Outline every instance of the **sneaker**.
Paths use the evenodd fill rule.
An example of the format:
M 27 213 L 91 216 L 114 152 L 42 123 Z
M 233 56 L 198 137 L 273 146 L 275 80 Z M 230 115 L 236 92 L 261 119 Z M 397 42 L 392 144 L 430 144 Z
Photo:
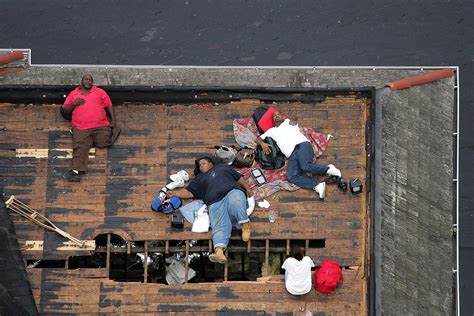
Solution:
M 213 253 L 209 255 L 209 260 L 214 263 L 224 264 L 227 263 L 227 259 L 224 253 L 224 249 L 219 247 L 214 249 L 214 253 Z
M 326 184 L 325 182 L 322 182 L 320 183 L 314 187 L 314 190 L 319 194 L 319 198 L 322 200 L 323 200 L 325 196 Z
M 241 224 L 242 228 L 242 240 L 245 242 L 249 241 L 250 237 L 250 222 L 246 222 L 246 223 Z
M 330 164 L 328 165 L 329 169 L 328 169 L 326 174 L 330 176 L 342 177 L 341 176 L 341 171 L 334 166 L 335 165 Z
M 175 181 L 170 183 L 166 185 L 166 188 L 169 190 L 175 190 L 176 188 L 183 187 L 185 186 L 185 182 L 182 180 L 177 180 L 179 181 Z
M 70 182 L 80 182 L 80 175 L 78 173 L 71 169 L 72 170 L 69 170 L 63 174 L 63 178 L 69 181 Z
M 184 181 L 185 182 L 189 180 L 189 175 L 185 170 L 181 170 L 176 173 L 177 174 L 172 174 L 170 177 L 170 179 L 174 182 L 180 181 Z

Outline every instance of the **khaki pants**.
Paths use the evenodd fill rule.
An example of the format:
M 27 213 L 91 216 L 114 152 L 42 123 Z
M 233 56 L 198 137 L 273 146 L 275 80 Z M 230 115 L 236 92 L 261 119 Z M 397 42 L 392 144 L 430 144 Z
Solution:
M 113 129 L 108 126 L 99 127 L 90 129 L 82 130 L 75 128 L 72 129 L 73 135 L 73 150 L 72 169 L 83 172 L 87 172 L 89 149 L 93 147 L 101 148 L 102 147 L 107 147 L 113 144 L 119 135 L 121 129 L 117 127 Z

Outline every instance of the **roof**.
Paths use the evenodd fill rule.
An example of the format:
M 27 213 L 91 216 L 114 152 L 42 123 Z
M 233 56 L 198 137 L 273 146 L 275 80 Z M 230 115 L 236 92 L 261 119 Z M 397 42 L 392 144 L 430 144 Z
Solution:
M 387 313 L 447 314 L 453 313 L 453 274 L 455 249 L 453 249 L 454 175 L 453 159 L 454 145 L 452 132 L 454 124 L 454 100 L 453 79 L 448 79 L 402 91 L 388 93 L 383 96 L 382 125 L 383 140 L 382 147 L 382 202 L 381 243 L 382 311 Z
M 378 312 L 390 314 L 403 308 L 406 313 L 442 313 L 451 311 L 453 283 L 451 269 L 453 265 L 452 228 L 453 191 L 452 182 L 454 80 L 448 79 L 402 91 L 378 90 L 379 128 L 372 134 L 366 134 L 366 126 L 356 99 L 340 99 L 342 105 L 327 103 L 313 107 L 304 117 L 307 124 L 320 127 L 324 132 L 335 131 L 339 136 L 332 142 L 324 159 L 337 161 L 351 177 L 374 177 L 376 190 L 365 199 L 358 200 L 361 217 L 351 218 L 354 196 L 338 194 L 337 188 L 330 188 L 326 202 L 308 201 L 307 192 L 279 193 L 281 223 L 277 229 L 269 228 L 263 213 L 256 213 L 255 234 L 256 239 L 287 239 L 294 236 L 289 227 L 300 227 L 302 213 L 315 229 L 297 235 L 302 239 L 326 237 L 327 250 L 316 249 L 312 254 L 315 259 L 329 254 L 347 266 L 363 267 L 364 256 L 371 251 L 375 276 L 378 281 L 370 298 Z M 132 104 L 119 108 L 126 127 L 120 143 L 106 152 L 96 151 L 97 166 L 88 177 L 97 185 L 105 185 L 106 189 L 90 200 L 104 205 L 96 209 L 89 201 L 87 207 L 73 210 L 71 206 L 93 192 L 63 185 L 58 179 L 67 162 L 50 156 L 44 165 L 35 169 L 47 174 L 36 181 L 38 189 L 23 189 L 26 196 L 46 185 L 48 190 L 35 203 L 50 214 L 54 220 L 64 223 L 67 230 L 90 239 L 101 229 L 107 233 L 111 228 L 126 227 L 124 235 L 134 240 L 146 240 L 149 236 L 160 238 L 170 232 L 163 229 L 164 221 L 145 234 L 140 221 L 144 218 L 150 220 L 152 213 L 145 214 L 137 201 L 145 205 L 159 185 L 142 185 L 147 173 L 157 174 L 152 181 L 163 182 L 170 171 L 190 166 L 194 155 L 209 145 L 231 139 L 230 120 L 251 112 L 251 105 L 228 103 L 209 109 L 176 104 L 173 108 L 155 104 L 153 113 L 144 105 Z M 84 72 L 92 73 L 98 85 L 157 87 L 233 87 L 314 88 L 325 89 L 368 87 L 382 88 L 387 82 L 420 73 L 412 70 L 331 69 L 183 68 L 69 67 L 32 67 L 13 76 L 0 77 L 3 86 L 38 84 L 44 86 L 75 84 Z M 3 110 L 17 110 L 17 116 L 30 120 L 28 129 L 40 129 L 21 135 L 19 144 L 28 145 L 33 141 L 45 148 L 68 145 L 67 128 L 52 105 L 41 106 L 41 113 L 34 114 L 17 105 L 2 105 Z M 92 225 L 71 222 L 72 216 L 87 219 L 89 209 L 106 212 L 103 223 Z M 355 299 L 350 290 L 340 294 L 347 299 L 345 311 L 355 311 L 368 305 L 365 296 Z M 305 300 L 307 310 L 330 312 L 329 306 L 314 294 Z M 366 144 L 378 143 L 379 150 L 373 164 L 365 158 Z M 256 311 L 271 305 L 252 305 L 250 298 L 235 294 L 231 288 L 235 301 L 247 302 Z M 218 135 L 202 130 L 202 117 L 209 117 Z M 243 305 L 227 301 L 222 305 L 212 305 L 213 309 L 241 309 Z M 262 292 L 278 293 L 281 283 L 262 286 Z M 353 286 L 360 287 L 368 294 L 367 283 L 361 281 L 356 283 L 347 282 L 348 288 L 357 291 Z M 374 226 L 369 229 L 371 200 L 375 202 Z M 372 248 L 359 234 L 374 232 Z M 19 234 L 19 239 L 31 238 L 34 228 L 30 227 Z M 196 139 L 192 142 L 186 141 L 189 137 L 178 132 L 188 128 Z M 210 297 L 219 298 L 223 287 L 217 284 Z M 118 301 L 108 298 L 108 310 L 117 310 Z M 165 307 L 175 311 L 186 309 L 171 302 Z M 139 162 L 148 155 L 154 156 L 154 164 Z M 101 174 L 110 174 L 114 170 L 120 170 L 117 177 L 103 178 Z M 164 115 L 173 117 L 173 124 L 160 122 Z M 59 272 L 43 269 L 45 278 Z M 21 120 L 5 120 L 2 124 L 20 124 Z M 292 103 L 291 108 L 301 112 L 304 106 Z M 134 286 L 121 283 L 114 291 Z M 33 291 L 37 300 L 41 292 L 33 284 Z M 29 272 L 38 284 L 37 269 Z M 294 302 L 286 306 L 290 309 L 302 307 Z M 367 279 L 365 273 L 350 280 Z M 360 118 L 349 125 L 351 115 Z M 31 178 L 20 176 L 25 185 Z M 52 252 L 43 252 L 43 256 L 56 256 Z M 103 283 L 99 288 L 101 297 L 111 290 L 102 293 Z M 19 133 L 11 133 L 7 138 L 18 137 Z M 36 237 L 42 239 L 43 233 L 36 231 Z M 40 130 L 47 122 L 48 130 Z M 291 301 L 291 297 L 284 296 L 283 300 Z M 337 111 L 345 107 L 350 111 Z M 276 312 L 282 307 L 274 305 Z M 334 245 L 335 252 L 328 251 Z

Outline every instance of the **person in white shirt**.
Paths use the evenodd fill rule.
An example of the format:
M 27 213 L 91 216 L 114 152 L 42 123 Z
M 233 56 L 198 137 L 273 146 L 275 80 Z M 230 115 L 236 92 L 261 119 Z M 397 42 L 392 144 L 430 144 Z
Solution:
M 287 258 L 282 265 L 282 269 L 285 269 L 285 286 L 288 292 L 293 295 L 302 295 L 306 294 L 311 291 L 312 285 L 312 275 L 311 268 L 315 267 L 315 265 L 311 258 L 307 256 L 303 256 L 302 250 L 299 246 L 295 245 L 291 247 L 291 257 Z
M 271 146 L 263 141 L 267 136 L 273 138 L 282 152 L 288 159 L 288 168 L 287 173 L 289 182 L 303 188 L 312 189 L 318 193 L 320 199 L 324 199 L 326 186 L 326 182 L 321 182 L 317 179 L 310 176 L 310 174 L 325 175 L 341 177 L 341 171 L 331 164 L 327 165 L 320 165 L 313 162 L 314 152 L 311 144 L 307 138 L 302 134 L 296 121 L 286 118 L 278 125 L 267 130 L 266 132 L 256 139 L 257 145 L 261 146 L 263 151 L 269 155 Z

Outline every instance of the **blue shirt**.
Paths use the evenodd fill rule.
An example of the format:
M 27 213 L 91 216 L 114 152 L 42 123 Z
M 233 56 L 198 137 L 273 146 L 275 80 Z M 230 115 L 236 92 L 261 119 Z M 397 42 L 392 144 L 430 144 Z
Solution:
M 187 188 L 193 195 L 196 198 L 203 200 L 208 206 L 224 198 L 227 194 L 229 192 L 234 189 L 242 189 L 238 182 L 242 175 L 232 168 L 224 164 L 217 164 L 205 173 L 198 174 L 190 183 Z

